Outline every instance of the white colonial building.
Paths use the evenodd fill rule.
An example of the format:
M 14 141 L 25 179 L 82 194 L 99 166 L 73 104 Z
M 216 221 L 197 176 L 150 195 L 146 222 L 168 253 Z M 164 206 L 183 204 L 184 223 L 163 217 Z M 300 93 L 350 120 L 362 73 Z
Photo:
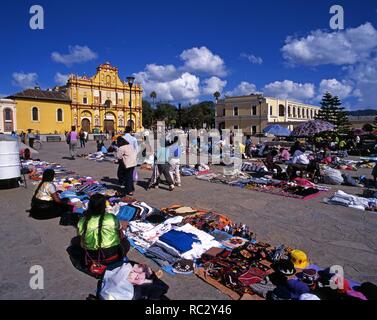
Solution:
M 314 119 L 315 115 L 319 112 L 320 107 L 285 99 L 281 99 L 270 97 L 266 97 L 259 94 L 253 94 L 246 96 L 227 97 L 218 101 L 216 105 L 216 128 L 221 129 L 231 129 L 229 130 L 241 129 L 245 135 L 254 135 L 262 133 L 265 127 L 272 124 L 277 124 L 292 129 L 301 123 Z

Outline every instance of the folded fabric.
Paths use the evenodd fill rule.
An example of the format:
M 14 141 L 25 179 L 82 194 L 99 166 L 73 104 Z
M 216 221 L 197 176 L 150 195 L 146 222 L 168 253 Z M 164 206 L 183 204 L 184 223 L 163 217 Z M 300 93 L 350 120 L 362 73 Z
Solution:
M 211 234 L 213 235 L 216 240 L 221 242 L 222 241 L 227 240 L 231 238 L 232 238 L 232 234 L 231 236 L 229 233 L 215 229 Z
M 175 211 L 178 215 L 182 214 L 186 214 L 191 213 L 193 214 L 197 211 L 195 210 L 190 207 L 179 207 L 181 208 L 177 208 Z
M 175 248 L 181 253 L 183 253 L 191 250 L 192 248 L 193 243 L 198 242 L 199 242 L 199 240 L 196 235 L 188 233 L 181 231 L 174 230 L 170 230 L 170 231 L 162 235 L 159 239 L 161 241 Z
M 223 248 L 212 247 L 211 249 L 207 250 L 204 254 L 207 256 L 211 257 L 215 257 L 222 253 L 225 249 Z
M 244 286 L 249 286 L 253 284 L 260 283 L 263 279 L 263 278 L 257 275 L 250 269 L 245 273 L 241 275 L 238 279 Z
M 334 196 L 330 198 L 328 202 L 332 204 L 342 205 L 344 206 L 356 208 L 361 208 L 359 209 L 364 210 L 369 207 L 369 204 L 371 200 L 366 198 L 354 196 L 355 195 L 348 194 L 340 190 L 336 192 Z
M 181 256 L 186 259 L 192 260 L 200 258 L 204 252 L 213 247 L 221 247 L 221 244 L 214 239 L 214 237 L 203 231 L 198 229 L 190 224 L 186 224 L 176 229 L 178 231 L 182 231 L 191 234 L 195 235 L 199 241 L 193 243 L 190 251 L 184 252 Z
M 265 279 L 261 281 L 262 282 L 251 284 L 250 286 L 253 292 L 260 296 L 264 298 L 266 298 L 268 293 L 273 291 L 276 287 L 272 282 L 267 279 Z
M 123 221 L 131 221 L 135 217 L 137 210 L 135 207 L 128 205 L 126 205 L 121 207 L 120 206 L 119 211 L 117 217 L 118 220 Z
M 166 265 L 171 265 L 180 259 L 180 255 L 175 252 L 167 247 L 160 243 L 155 243 L 146 250 L 145 256 L 154 260 L 157 264 L 161 266 Z

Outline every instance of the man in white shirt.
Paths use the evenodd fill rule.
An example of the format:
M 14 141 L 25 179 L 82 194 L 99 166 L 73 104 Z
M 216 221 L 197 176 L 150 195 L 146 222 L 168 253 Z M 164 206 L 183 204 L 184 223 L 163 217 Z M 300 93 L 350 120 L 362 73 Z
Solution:
M 304 165 L 308 165 L 310 161 L 309 160 L 307 156 L 300 150 L 296 150 L 293 156 L 292 163 L 295 164 Z
M 293 155 L 293 156 L 292 160 L 287 169 L 287 173 L 290 179 L 294 179 L 297 175 L 297 171 L 300 171 L 300 174 L 302 178 L 304 172 L 307 168 L 310 162 L 308 158 L 302 150 L 298 149 L 298 151 L 297 149 Z
M 125 135 L 123 136 L 126 141 L 131 145 L 133 146 L 133 147 L 137 154 L 139 150 L 138 143 L 137 139 L 131 134 L 132 132 L 132 128 L 129 126 L 127 126 L 125 130 Z

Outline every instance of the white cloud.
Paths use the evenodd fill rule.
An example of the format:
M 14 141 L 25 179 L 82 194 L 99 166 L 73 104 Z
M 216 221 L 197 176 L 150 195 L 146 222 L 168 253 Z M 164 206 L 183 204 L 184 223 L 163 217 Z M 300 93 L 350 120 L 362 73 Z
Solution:
M 148 64 L 145 69 L 145 71 L 149 79 L 154 80 L 165 81 L 172 80 L 177 75 L 177 71 L 174 65 L 164 65 Z
M 185 50 L 181 53 L 180 57 L 184 62 L 184 69 L 190 72 L 197 72 L 211 75 L 216 76 L 225 76 L 227 72 L 226 71 L 224 60 L 219 56 L 214 54 L 207 48 L 203 46 L 199 48 L 197 47 Z
M 284 58 L 291 64 L 295 65 L 297 64 L 317 66 L 326 64 L 343 65 L 347 65 L 354 64 L 361 60 L 368 58 L 373 51 L 377 48 L 377 31 L 372 24 L 368 22 L 358 27 L 346 29 L 345 31 L 333 32 L 327 32 L 319 30 L 313 31 L 306 37 L 299 39 L 292 37 L 288 37 L 285 44 L 281 50 Z
M 224 62 L 219 56 L 215 55 L 205 47 L 193 48 L 185 50 L 181 53 L 180 57 L 184 64 L 180 66 L 176 66 L 171 64 L 164 65 L 148 64 L 143 71 L 134 74 L 137 82 L 143 84 L 144 94 L 147 98 L 152 91 L 156 91 L 159 100 L 175 102 L 175 101 L 186 102 L 197 102 L 201 95 L 211 95 L 216 91 L 222 91 L 228 82 L 219 78 L 219 76 L 225 75 L 226 71 Z M 209 74 L 213 77 L 206 78 L 202 83 L 199 75 Z
M 303 84 L 294 82 L 290 80 L 285 80 L 281 82 L 279 80 L 264 86 L 264 95 L 282 99 L 288 99 L 302 101 L 306 101 L 313 98 L 315 95 L 315 88 L 314 84 L 308 83 Z
M 226 96 L 240 96 L 249 95 L 253 93 L 256 93 L 256 87 L 254 84 L 244 81 L 232 90 L 225 93 Z
M 335 79 L 323 79 L 320 83 L 319 87 L 319 91 L 320 99 L 322 99 L 322 97 L 326 92 L 330 92 L 333 96 L 337 96 L 341 99 L 345 99 L 352 95 L 353 89 L 353 87 L 351 83 L 347 83 L 347 81 L 343 80 L 344 81 L 339 81 Z
M 14 72 L 12 75 L 12 84 L 15 86 L 20 87 L 23 89 L 32 88 L 36 86 L 38 77 L 37 73 L 28 73 L 18 72 Z
M 8 96 L 8 95 L 0 93 L 0 98 L 4 98 L 4 97 Z
M 353 66 L 350 66 L 344 69 L 347 71 L 347 77 L 356 83 L 355 86 L 354 96 L 358 97 L 359 102 L 358 107 L 373 107 L 377 108 L 377 57 L 375 57 L 359 63 Z
M 190 73 L 186 72 L 179 75 L 174 79 L 165 81 L 161 81 L 153 80 L 149 73 L 146 71 L 143 72 L 137 73 L 136 72 L 135 77 L 138 82 L 142 83 L 144 91 L 145 96 L 149 96 L 149 94 L 154 90 L 157 94 L 157 99 L 165 101 L 183 101 L 196 102 L 200 94 L 200 79 L 196 76 Z
M 226 85 L 227 83 L 227 81 L 225 80 L 221 80 L 220 78 L 213 76 L 213 77 L 206 79 L 203 82 L 204 86 L 203 87 L 203 93 L 205 94 L 212 95 L 217 91 L 221 93 Z
M 241 58 L 243 58 L 247 59 L 250 63 L 254 64 L 258 64 L 259 65 L 263 64 L 263 59 L 260 57 L 258 57 L 252 54 L 242 53 L 240 54 Z
M 66 85 L 68 80 L 69 76 L 68 74 L 62 74 L 59 72 L 57 73 L 56 73 L 54 78 L 55 82 L 59 85 Z
M 73 65 L 74 64 L 87 62 L 93 60 L 94 60 L 98 57 L 97 53 L 93 52 L 88 46 L 84 46 L 77 45 L 73 46 L 69 46 L 69 50 L 68 48 L 69 53 L 67 54 L 62 54 L 57 52 L 53 52 L 51 55 L 52 60 L 58 63 L 61 63 L 69 67 Z

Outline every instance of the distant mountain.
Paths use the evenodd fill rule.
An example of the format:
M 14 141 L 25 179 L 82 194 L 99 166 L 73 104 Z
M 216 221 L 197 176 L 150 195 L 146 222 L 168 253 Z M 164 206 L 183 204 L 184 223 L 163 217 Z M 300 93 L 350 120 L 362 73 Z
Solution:
M 377 109 L 366 109 L 364 110 L 349 111 L 348 114 L 348 115 L 353 116 L 377 116 Z

